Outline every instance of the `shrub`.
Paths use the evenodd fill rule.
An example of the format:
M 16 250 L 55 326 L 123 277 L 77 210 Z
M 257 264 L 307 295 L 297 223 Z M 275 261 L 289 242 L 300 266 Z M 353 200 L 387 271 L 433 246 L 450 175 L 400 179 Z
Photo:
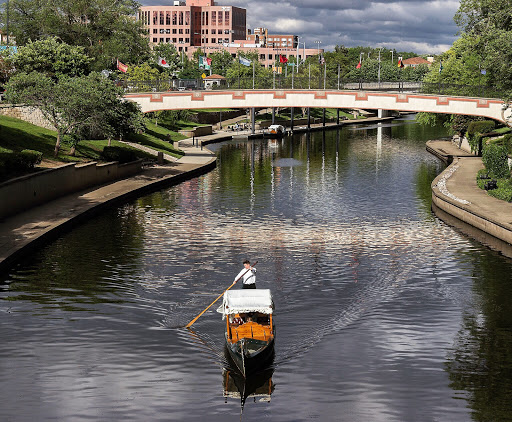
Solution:
M 498 178 L 508 178 L 510 175 L 510 171 L 508 165 L 508 157 L 506 147 L 499 145 L 494 144 L 490 144 L 484 148 L 482 156 L 482 160 L 491 177 Z
M 31 150 L 24 150 L 20 152 L 14 152 L 3 149 L 0 152 L 0 173 L 4 175 L 12 173 L 19 173 L 33 168 L 35 165 L 40 163 L 42 159 L 43 153 Z
M 489 195 L 505 201 L 512 202 L 512 180 L 508 179 L 497 180 L 498 188 L 494 190 L 488 191 Z
M 105 146 L 102 153 L 102 156 L 105 161 L 117 161 L 120 163 L 125 163 L 137 160 L 137 156 L 135 152 L 127 149 L 115 146 Z
M 482 121 L 475 121 L 471 122 L 468 126 L 467 133 L 467 137 L 470 145 L 473 152 L 478 151 L 479 154 L 482 149 L 482 135 L 491 132 L 495 127 L 495 122 L 491 120 L 486 120 Z
M 20 155 L 20 160 L 23 166 L 27 168 L 32 168 L 37 164 L 41 163 L 43 155 L 43 153 L 38 151 L 32 150 L 23 150 L 19 153 Z
M 506 134 L 502 139 L 501 137 L 502 145 L 507 149 L 507 153 L 510 154 L 512 154 L 512 134 L 510 133 L 508 134 Z

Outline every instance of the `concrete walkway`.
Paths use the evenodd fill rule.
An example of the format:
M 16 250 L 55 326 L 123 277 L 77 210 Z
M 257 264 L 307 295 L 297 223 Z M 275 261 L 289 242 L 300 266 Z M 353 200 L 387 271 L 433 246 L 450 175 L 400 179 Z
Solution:
M 10 217 L 0 222 L 0 275 L 22 257 L 51 238 L 87 218 L 92 214 L 106 208 L 157 189 L 173 185 L 207 172 L 216 167 L 216 156 L 205 148 L 193 147 L 191 140 L 184 143 L 179 147 L 187 154 L 175 162 L 162 166 L 155 166 L 145 169 L 139 175 L 126 179 L 120 180 L 114 183 L 93 188 L 62 197 L 50 202 Z
M 481 189 L 477 185 L 476 178 L 478 171 L 484 167 L 481 158 L 460 150 L 449 141 L 428 141 L 427 149 L 432 149 L 436 156 L 445 156 L 447 161 L 449 156 L 453 156 L 453 162 L 432 182 L 433 205 L 441 210 L 478 229 L 507 243 L 512 245 L 512 204 L 488 195 L 486 191 Z

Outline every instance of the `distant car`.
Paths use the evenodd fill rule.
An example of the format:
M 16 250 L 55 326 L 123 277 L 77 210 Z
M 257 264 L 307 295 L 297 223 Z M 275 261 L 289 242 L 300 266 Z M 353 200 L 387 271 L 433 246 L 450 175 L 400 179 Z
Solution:
M 184 91 L 187 89 L 184 87 L 178 87 L 178 91 Z

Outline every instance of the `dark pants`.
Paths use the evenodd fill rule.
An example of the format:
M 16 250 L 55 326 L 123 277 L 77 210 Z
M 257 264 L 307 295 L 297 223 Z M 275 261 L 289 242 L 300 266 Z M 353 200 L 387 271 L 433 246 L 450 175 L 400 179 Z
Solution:
M 254 283 L 250 284 L 243 284 L 243 289 L 256 289 L 256 284 Z

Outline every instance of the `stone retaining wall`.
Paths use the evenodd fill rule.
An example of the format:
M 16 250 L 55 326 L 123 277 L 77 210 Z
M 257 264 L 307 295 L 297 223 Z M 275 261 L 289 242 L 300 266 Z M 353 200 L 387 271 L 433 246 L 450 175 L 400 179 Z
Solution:
M 16 118 L 50 130 L 56 130 L 45 118 L 39 109 L 35 107 L 23 106 L 13 106 L 1 104 L 0 107 L 0 115 Z
M 94 186 L 100 185 L 131 176 L 138 173 L 142 170 L 142 159 L 131 163 L 121 164 L 115 162 L 100 164 L 93 162 L 82 165 L 68 164 L 52 169 L 44 170 L 38 173 L 16 178 L 0 184 L 0 197 L 4 198 L 0 203 L 0 219 L 59 197 Z
M 180 130 L 179 133 L 189 138 L 194 137 L 211 135 L 213 133 L 213 129 L 211 125 L 209 126 L 201 126 L 186 130 Z

